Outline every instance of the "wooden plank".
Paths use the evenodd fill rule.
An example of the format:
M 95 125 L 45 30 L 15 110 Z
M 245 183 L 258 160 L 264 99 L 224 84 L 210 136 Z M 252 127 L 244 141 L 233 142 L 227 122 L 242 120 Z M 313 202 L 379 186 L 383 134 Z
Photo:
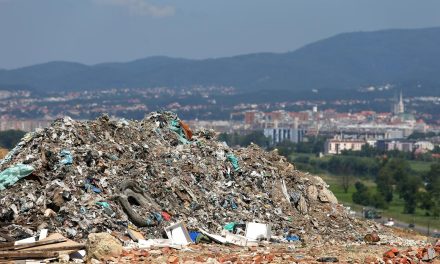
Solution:
M 58 244 L 57 244 L 52 247 L 50 247 L 42 249 L 42 247 L 39 247 L 38 251 L 47 251 L 51 252 L 56 251 L 68 251 L 72 250 L 77 251 L 83 249 L 85 249 L 86 245 L 85 244 L 69 245 L 61 245 L 65 243 L 60 243 Z M 29 251 L 35 251 L 36 248 L 28 248 L 20 250 L 20 252 Z
M 59 252 L 47 252 L 43 251 L 27 252 L 4 251 L 0 251 L 0 259 L 38 259 L 55 258 L 59 256 Z
M 131 229 L 128 229 L 127 231 L 129 236 L 131 237 L 133 241 L 138 242 L 140 240 L 145 240 L 144 236 L 141 233 Z
M 67 239 L 65 238 L 60 238 L 58 239 L 44 240 L 30 243 L 18 245 L 14 245 L 7 247 L 2 247 L 1 250 L 17 250 L 29 248 L 33 248 L 39 246 L 47 245 L 51 244 L 55 244 L 67 241 Z
M 83 245 L 69 239 L 67 239 L 62 235 L 58 233 L 55 233 L 50 235 L 46 238 L 40 241 L 44 241 L 58 239 L 64 238 L 66 241 L 61 243 L 55 244 L 44 245 L 31 248 L 33 249 L 31 250 L 48 251 L 57 251 L 61 254 L 62 253 L 69 254 L 85 247 Z M 26 249 L 22 249 L 19 251 L 26 251 Z
M 4 243 L 0 243 L 0 250 L 3 250 L 4 248 L 13 247 L 15 244 L 15 242 L 2 242 Z

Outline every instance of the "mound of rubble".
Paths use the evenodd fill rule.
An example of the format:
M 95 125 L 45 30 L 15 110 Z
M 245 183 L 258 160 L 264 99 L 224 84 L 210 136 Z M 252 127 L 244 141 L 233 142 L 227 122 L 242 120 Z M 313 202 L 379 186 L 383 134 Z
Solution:
M 293 233 L 305 241 L 320 241 L 324 240 L 351 241 L 362 239 L 366 224 L 349 216 L 343 206 L 339 204 L 322 179 L 298 171 L 275 151 L 266 152 L 254 145 L 236 150 L 217 140 L 213 131 L 202 130 L 194 133 L 172 112 L 151 113 L 142 121 L 111 120 L 106 116 L 87 122 L 75 121 L 67 117 L 57 120 L 48 128 L 27 134 L 0 164 L 0 236 L 18 239 L 37 234 L 39 230 L 47 228 L 51 232 L 57 232 L 76 240 L 85 240 L 90 233 L 115 231 L 123 232 L 131 225 L 139 229 L 150 238 L 164 237 L 164 228 L 172 222 L 185 221 L 189 229 L 203 229 L 217 234 L 229 223 L 263 222 L 271 224 L 273 235 L 283 237 Z

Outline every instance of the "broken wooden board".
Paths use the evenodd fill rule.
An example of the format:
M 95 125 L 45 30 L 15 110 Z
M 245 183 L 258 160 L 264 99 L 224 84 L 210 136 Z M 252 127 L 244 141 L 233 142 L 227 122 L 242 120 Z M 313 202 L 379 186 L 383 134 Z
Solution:
M 128 235 L 132 238 L 133 241 L 138 242 L 140 240 L 145 240 L 145 238 L 140 232 L 130 229 L 127 230 Z
M 60 239 L 56 239 L 42 240 L 40 241 L 23 244 L 16 244 L 8 246 L 0 246 L 0 249 L 4 251 L 7 250 L 12 250 L 16 251 L 22 249 L 32 248 L 32 249 L 36 247 L 49 245 L 52 244 L 58 244 L 64 242 L 68 241 L 67 240 L 66 238 L 58 238 Z
M 45 252 L 41 251 L 31 252 L 11 251 L 1 251 L 0 254 L 0 259 L 42 259 L 55 258 L 59 256 L 59 252 Z
M 20 252 L 23 251 L 38 251 L 57 252 L 60 254 L 70 254 L 77 251 L 85 248 L 85 244 L 81 244 L 69 239 L 67 239 L 63 236 L 60 234 L 56 233 L 50 235 L 46 238 L 40 241 L 47 241 L 59 239 L 66 239 L 66 241 L 61 243 L 46 245 L 38 246 L 19 250 Z

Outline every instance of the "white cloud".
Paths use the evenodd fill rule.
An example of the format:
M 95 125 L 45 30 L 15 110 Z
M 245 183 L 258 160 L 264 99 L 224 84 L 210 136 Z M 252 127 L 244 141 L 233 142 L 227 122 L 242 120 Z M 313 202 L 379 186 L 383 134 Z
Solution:
M 119 6 L 128 8 L 129 12 L 136 15 L 146 15 L 154 17 L 164 17 L 171 16 L 175 14 L 175 7 L 170 5 L 162 6 L 155 5 L 145 0 L 93 0 L 94 2 L 99 4 L 108 5 Z

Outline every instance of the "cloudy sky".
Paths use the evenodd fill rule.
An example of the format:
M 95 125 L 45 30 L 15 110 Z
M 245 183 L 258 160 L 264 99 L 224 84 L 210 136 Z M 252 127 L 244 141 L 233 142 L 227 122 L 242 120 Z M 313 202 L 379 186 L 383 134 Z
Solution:
M 125 61 L 158 55 L 191 58 L 206 58 L 227 56 L 264 51 L 275 52 L 284 52 L 294 50 L 308 43 L 343 32 L 366 31 L 394 28 L 415 28 L 440 26 L 440 0 L 173 0 L 0 0 L 0 68 L 10 69 L 55 60 L 73 61 L 89 64 L 113 61 Z

